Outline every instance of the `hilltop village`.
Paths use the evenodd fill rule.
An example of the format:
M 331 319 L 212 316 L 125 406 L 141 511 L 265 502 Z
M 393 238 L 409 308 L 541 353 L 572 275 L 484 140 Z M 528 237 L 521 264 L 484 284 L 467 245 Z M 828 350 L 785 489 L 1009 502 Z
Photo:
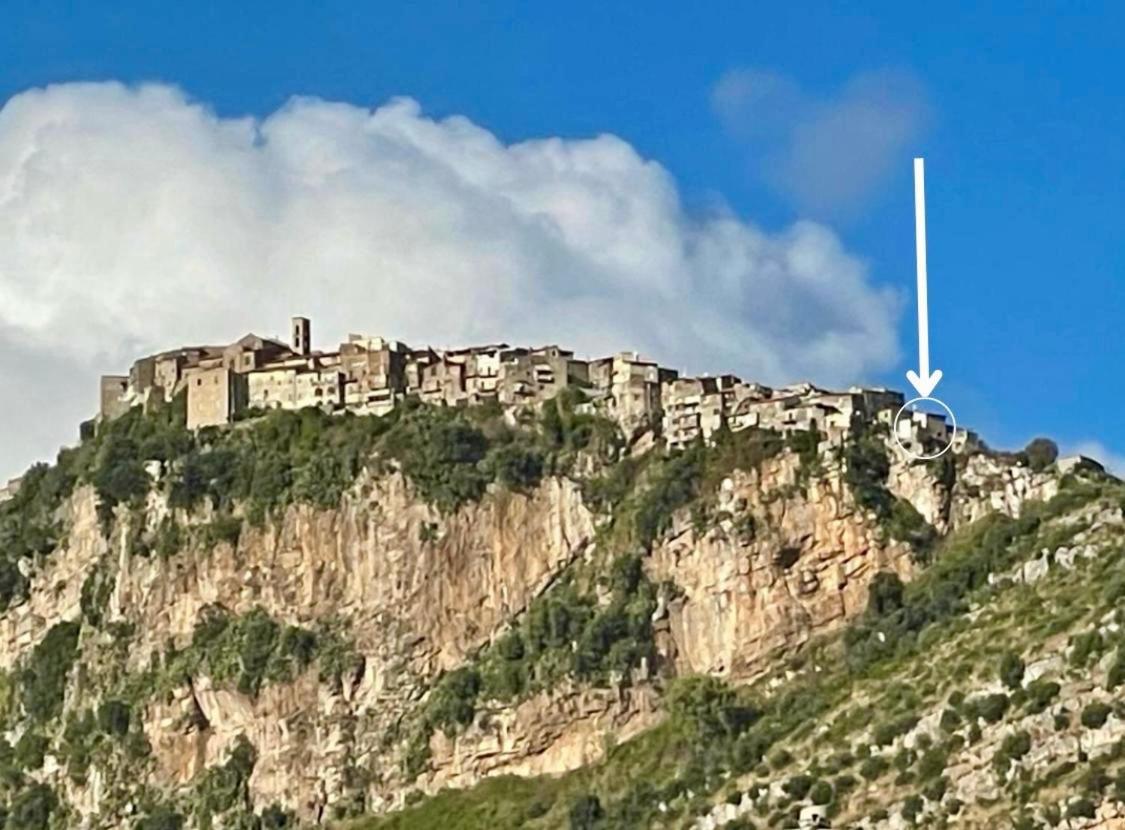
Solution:
M 668 448 L 682 447 L 701 437 L 707 441 L 720 429 L 768 428 L 781 432 L 815 429 L 831 444 L 844 440 L 857 418 L 891 424 L 904 402 L 902 394 L 882 388 L 852 388 L 846 391 L 826 391 L 807 383 L 775 389 L 730 375 L 687 377 L 631 352 L 593 360 L 578 360 L 572 352 L 556 346 L 529 348 L 495 344 L 448 350 L 429 348 L 415 349 L 395 340 L 353 334 L 334 351 L 313 351 L 309 319 L 293 318 L 290 344 L 250 334 L 229 345 L 185 347 L 141 358 L 134 363 L 128 375 L 102 376 L 100 384 L 100 416 L 109 420 L 156 397 L 167 401 L 186 391 L 188 428 L 195 429 L 228 425 L 247 412 L 316 407 L 332 413 L 387 414 L 410 395 L 430 404 L 461 406 L 495 402 L 509 410 L 538 405 L 570 387 L 580 388 L 586 396 L 585 406 L 615 420 L 627 436 L 637 436 L 654 427 Z M 913 411 L 898 420 L 899 441 L 908 448 L 936 441 L 948 443 L 951 428 L 942 416 Z M 957 451 L 976 440 L 969 432 L 954 436 Z

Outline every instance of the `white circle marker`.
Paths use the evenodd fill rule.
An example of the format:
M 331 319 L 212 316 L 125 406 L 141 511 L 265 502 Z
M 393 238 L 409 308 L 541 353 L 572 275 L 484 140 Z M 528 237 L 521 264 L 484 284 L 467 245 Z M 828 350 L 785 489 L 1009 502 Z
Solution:
M 941 456 L 950 449 L 957 433 L 957 424 L 955 416 L 950 407 L 938 398 L 925 396 L 915 398 L 906 402 L 896 414 L 892 428 L 894 440 L 905 454 L 917 460 L 932 460 Z M 924 455 L 918 454 L 904 447 L 900 440 L 898 432 L 898 425 L 900 417 L 915 404 L 928 401 L 942 407 L 948 415 L 951 423 L 949 442 L 941 449 L 935 453 Z M 916 410 L 911 409 L 911 414 Z

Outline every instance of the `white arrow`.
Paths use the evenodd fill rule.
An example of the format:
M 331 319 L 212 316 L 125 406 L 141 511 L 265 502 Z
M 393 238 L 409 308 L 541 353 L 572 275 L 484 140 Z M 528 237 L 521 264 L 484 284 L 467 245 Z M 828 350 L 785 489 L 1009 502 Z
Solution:
M 942 372 L 936 369 L 930 373 L 929 352 L 927 281 L 924 176 L 924 158 L 914 158 L 916 233 L 917 288 L 919 372 L 908 370 L 905 375 L 921 397 L 929 397 L 942 377 Z

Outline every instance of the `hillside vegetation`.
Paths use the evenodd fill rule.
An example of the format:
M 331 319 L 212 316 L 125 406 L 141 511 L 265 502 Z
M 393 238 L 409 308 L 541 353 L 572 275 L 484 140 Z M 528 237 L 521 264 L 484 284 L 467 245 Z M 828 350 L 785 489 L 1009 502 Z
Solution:
M 1030 506 L 1018 520 L 994 514 L 940 542 L 931 566 L 907 586 L 889 574 L 872 582 L 869 611 L 838 636 L 815 643 L 752 686 L 735 688 L 711 677 L 684 677 L 666 684 L 664 724 L 631 742 L 612 748 L 603 764 L 556 778 L 491 780 L 467 792 L 446 792 L 391 816 L 349 825 L 357 830 L 536 827 L 589 828 L 724 826 L 732 828 L 798 827 L 803 810 L 819 805 L 833 826 L 879 826 L 891 819 L 933 827 L 1046 827 L 1093 814 L 1100 803 L 1125 800 L 1125 565 L 1124 487 L 1114 481 L 1072 481 L 1049 503 Z M 1045 550 L 1043 577 L 1025 583 L 1021 569 Z
M 590 410 L 580 392 L 568 392 L 535 411 L 434 407 L 410 401 L 385 417 L 330 416 L 318 411 L 256 413 L 228 429 L 186 430 L 183 398 L 83 429 L 81 444 L 28 471 L 16 496 L 0 505 L 0 600 L 7 670 L 0 671 L 0 829 L 125 828 L 132 830 L 262 830 L 332 824 L 354 830 L 487 828 L 796 827 L 820 811 L 833 826 L 994 826 L 1066 826 L 1125 798 L 1120 687 L 1125 684 L 1123 485 L 1094 471 L 1064 477 L 1054 499 L 1023 503 L 1016 517 L 995 511 L 945 537 L 894 489 L 886 428 L 860 424 L 848 441 L 829 446 L 817 431 L 720 430 L 713 441 L 671 451 L 627 442 L 612 422 Z M 668 650 L 667 608 L 685 597 L 675 569 L 654 575 L 650 564 L 671 540 L 736 539 L 782 592 L 800 584 L 795 564 L 817 521 L 836 522 L 872 562 L 908 564 L 862 576 L 868 599 L 835 633 L 774 654 L 749 684 L 684 673 Z M 474 739 L 520 705 L 561 691 L 646 692 L 659 703 L 655 726 L 620 744 L 607 729 L 602 761 L 556 776 L 488 778 L 467 789 L 433 792 L 441 746 Z M 431 610 L 410 605 L 434 597 L 503 608 L 499 623 L 486 615 L 455 664 L 439 662 L 462 641 L 408 629 Z M 967 460 L 947 458 L 913 471 L 926 493 L 949 499 Z M 319 604 L 321 589 L 338 591 L 363 565 L 382 575 L 343 614 Z M 558 541 L 560 557 L 534 588 L 502 582 L 540 553 L 525 548 Z M 1048 470 L 1054 457 L 1040 448 L 996 466 L 998 493 L 1010 468 Z M 443 581 L 445 568 L 485 585 L 483 595 Z M 376 485 L 390 479 L 407 493 L 397 503 Z M 300 574 L 273 574 L 284 562 L 306 563 Z M 413 572 L 407 553 L 432 565 L 428 573 Z M 755 499 L 733 499 L 734 479 Z M 575 526 L 591 538 L 563 538 Z M 294 787 L 276 773 L 283 761 Z

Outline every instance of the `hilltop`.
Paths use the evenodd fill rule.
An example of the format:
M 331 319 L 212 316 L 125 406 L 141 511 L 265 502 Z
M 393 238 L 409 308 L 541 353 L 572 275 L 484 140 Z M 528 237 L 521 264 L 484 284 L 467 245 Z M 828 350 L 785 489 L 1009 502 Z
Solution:
M 1018 453 L 999 453 L 885 390 L 772 389 L 735 378 L 688 378 L 631 354 L 583 362 L 561 347 L 418 350 L 375 338 L 352 338 L 333 353 L 312 352 L 307 321 L 295 320 L 292 344 L 248 336 L 227 347 L 180 349 L 138 360 L 129 375 L 102 381 L 102 411 L 53 465 L 36 466 L 0 499 L 0 791 L 8 828 L 270 828 L 332 825 L 366 827 L 664 827 L 994 825 L 1112 826 L 1122 781 L 1119 628 L 1123 486 L 1087 459 L 1061 459 L 1045 439 Z

